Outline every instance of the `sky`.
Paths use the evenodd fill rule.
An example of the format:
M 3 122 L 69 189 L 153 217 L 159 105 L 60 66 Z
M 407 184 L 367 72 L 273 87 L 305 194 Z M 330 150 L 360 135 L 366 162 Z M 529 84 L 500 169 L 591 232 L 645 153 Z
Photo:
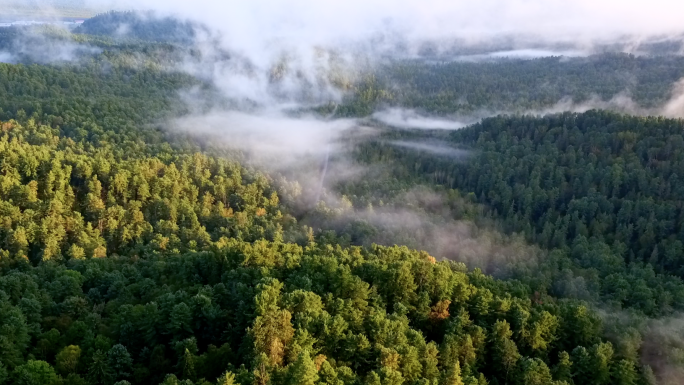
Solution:
M 625 34 L 640 36 L 681 33 L 684 29 L 681 17 L 684 12 L 684 2 L 673 0 L 490 0 L 348 0 L 341 1 L 299 0 L 253 0 L 247 1 L 185 0 L 85 0 L 99 8 L 138 9 L 153 9 L 202 21 L 240 40 L 246 40 L 250 37 L 304 41 L 323 43 L 339 40 L 353 40 L 379 33 L 394 31 L 412 39 L 435 39 L 456 37 L 468 39 L 476 39 L 501 34 L 519 34 L 572 41 L 613 38 Z

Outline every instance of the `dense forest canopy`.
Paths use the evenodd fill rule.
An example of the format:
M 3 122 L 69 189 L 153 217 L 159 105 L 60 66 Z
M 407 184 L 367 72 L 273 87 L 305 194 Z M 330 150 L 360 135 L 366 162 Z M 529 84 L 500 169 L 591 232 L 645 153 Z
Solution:
M 603 383 L 635 380 L 640 376 L 634 348 L 620 348 L 601 338 L 601 320 L 581 303 L 555 300 L 514 281 L 498 281 L 453 262 L 438 262 L 428 254 L 403 248 L 318 246 L 311 234 L 296 228 L 293 218 L 281 215 L 278 199 L 262 176 L 245 176 L 238 165 L 198 154 L 165 160 L 143 155 L 125 161 L 106 149 L 88 149 L 29 119 L 25 127 L 13 121 L 2 123 L 3 205 L 2 306 L 11 317 L 3 320 L 3 378 L 13 383 L 112 383 L 120 380 L 135 383 L 190 381 L 286 382 L 361 383 L 428 383 L 444 381 L 529 383 L 531 377 L 561 384 L 574 375 L 577 381 L 601 376 Z
M 622 53 L 606 53 L 585 57 L 570 58 L 564 57 L 550 57 L 528 60 L 512 58 L 471 62 L 466 60 L 431 63 L 419 60 L 392 63 L 380 69 L 378 81 L 392 91 L 393 97 L 389 103 L 439 114 L 464 114 L 476 112 L 499 111 L 544 110 L 566 99 L 577 104 L 590 101 L 594 97 L 605 102 L 619 95 L 629 97 L 642 107 L 656 107 L 662 105 L 670 96 L 672 84 L 684 76 L 684 58 L 677 56 L 656 57 L 627 55 Z
M 93 47 L 69 60 L 42 62 L 27 54 L 0 68 L 0 384 L 214 384 L 543 385 L 601 384 L 650 385 L 681 373 L 681 340 L 668 320 L 684 308 L 684 215 L 682 211 L 682 120 L 638 117 L 598 110 L 542 116 L 500 115 L 454 132 L 398 130 L 370 119 L 373 135 L 350 132 L 341 137 L 342 149 L 325 160 L 362 170 L 357 177 L 336 180 L 313 206 L 298 207 L 298 185 L 260 169 L 215 144 L 163 130 L 174 118 L 191 113 L 186 93 L 192 91 L 209 109 L 230 106 L 209 81 L 178 70 L 175 64 L 201 55 L 188 46 L 194 27 L 174 19 L 153 20 L 135 13 L 106 13 L 90 20 L 71 35 L 49 29 L 31 30 L 47 40 Z M 391 62 L 346 83 L 343 101 L 307 108 L 326 117 L 366 117 L 389 105 L 449 116 L 490 111 L 544 109 L 567 97 L 581 103 L 594 95 L 606 100 L 627 91 L 641 109 L 655 108 L 671 97 L 672 84 L 684 75 L 681 58 L 607 54 L 583 58 L 434 63 L 411 61 Z M 26 38 L 27 29 L 0 29 L 0 49 L 11 50 Z
M 582 114 L 568 113 L 542 117 L 524 116 L 500 116 L 449 134 L 402 133 L 390 132 L 381 140 L 364 143 L 356 151 L 357 158 L 367 164 L 384 163 L 400 164 L 405 179 L 417 178 L 428 182 L 473 193 L 472 197 L 489 208 L 489 215 L 497 218 L 501 231 L 523 233 L 531 242 L 556 251 L 555 256 L 573 267 L 605 301 L 624 307 L 633 307 L 650 314 L 667 313 L 684 305 L 681 276 L 682 238 L 681 192 L 676 177 L 680 172 L 682 120 L 633 117 L 609 112 L 591 111 Z M 392 146 L 391 139 L 425 140 L 429 136 L 440 137 L 472 152 L 467 160 L 457 161 L 428 152 Z M 554 284 L 556 294 L 577 295 L 576 288 L 566 292 L 555 266 L 545 273 Z

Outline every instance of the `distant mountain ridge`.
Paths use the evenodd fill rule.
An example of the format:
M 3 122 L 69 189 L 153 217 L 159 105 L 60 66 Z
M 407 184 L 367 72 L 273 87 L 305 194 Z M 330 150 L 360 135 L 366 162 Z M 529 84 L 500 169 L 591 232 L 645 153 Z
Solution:
M 152 12 L 110 11 L 98 15 L 86 21 L 74 31 L 79 33 L 117 38 L 131 38 L 149 41 L 189 44 L 194 41 L 196 25 L 170 17 L 158 18 Z

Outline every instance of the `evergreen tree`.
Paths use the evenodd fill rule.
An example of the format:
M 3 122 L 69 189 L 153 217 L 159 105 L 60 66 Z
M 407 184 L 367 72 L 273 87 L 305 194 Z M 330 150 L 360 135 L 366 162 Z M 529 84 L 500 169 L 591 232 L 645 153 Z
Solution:
M 558 381 L 564 381 L 568 383 L 568 384 L 572 384 L 572 366 L 573 364 L 568 353 L 563 351 L 558 354 L 558 363 L 554 366 L 552 371 L 554 379 Z
M 491 354 L 496 369 L 504 378 L 508 378 L 512 373 L 521 357 L 515 344 L 511 339 L 512 333 L 509 324 L 505 321 L 497 321 L 494 325 L 490 338 Z
M 545 363 L 542 360 L 534 358 L 524 358 L 520 360 L 519 367 L 519 376 L 518 383 L 528 385 L 553 385 L 554 383 L 549 369 Z
M 227 371 L 219 377 L 216 381 L 217 385 L 234 385 L 235 383 L 235 375 L 229 371 Z
M 633 362 L 628 361 L 623 359 L 615 362 L 611 370 L 611 378 L 610 383 L 617 385 L 632 385 L 636 384 L 638 380 L 638 376 Z
M 118 344 L 112 347 L 107 354 L 108 362 L 108 366 L 112 373 L 114 379 L 118 380 L 122 380 L 130 377 L 132 369 L 133 361 L 125 346 Z
M 93 355 L 88 369 L 87 378 L 89 383 L 97 385 L 109 385 L 114 377 L 114 374 L 106 354 L 100 350 L 97 350 Z
M 443 382 L 444 385 L 462 385 L 464 384 L 461 377 L 461 369 L 457 360 L 452 366 L 446 373 Z
M 287 310 L 280 309 L 278 305 L 282 284 L 276 280 L 269 284 L 262 284 L 259 286 L 260 292 L 255 298 L 257 310 L 257 316 L 251 329 L 250 332 L 254 340 L 255 349 L 257 354 L 264 353 L 270 360 L 272 364 L 278 365 L 282 364 L 286 348 L 294 335 L 294 330 L 291 323 L 291 313 Z
M 314 363 L 311 359 L 308 351 L 304 350 L 299 355 L 296 361 L 291 364 L 288 370 L 291 385 L 313 385 L 318 381 L 319 377 Z

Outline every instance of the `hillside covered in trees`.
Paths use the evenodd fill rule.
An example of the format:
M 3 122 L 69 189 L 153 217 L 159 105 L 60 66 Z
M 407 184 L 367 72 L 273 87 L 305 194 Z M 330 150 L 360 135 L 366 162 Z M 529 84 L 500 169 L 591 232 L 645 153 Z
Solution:
M 11 64 L 0 64 L 0 384 L 61 385 L 191 384 L 556 385 L 604 384 L 649 385 L 676 375 L 684 363 L 678 331 L 668 320 L 684 308 L 682 196 L 682 120 L 644 118 L 603 111 L 537 116 L 497 116 L 456 132 L 396 130 L 368 119 L 374 135 L 342 136 L 344 152 L 332 155 L 331 163 L 348 156 L 362 176 L 336 181 L 314 207 L 295 207 L 292 192 L 280 184 L 282 177 L 256 168 L 243 156 L 165 129 L 171 119 L 189 114 L 186 91 L 214 103 L 204 107 L 226 106 L 210 82 L 179 71 L 172 65 L 187 57 L 189 33 L 180 40 L 166 39 L 166 30 L 188 32 L 189 25 L 170 19 L 149 26 L 134 13 L 107 13 L 91 20 L 72 35 L 43 30 L 47 40 L 79 44 L 89 49 L 69 60 L 41 62 L 26 54 Z M 670 97 L 670 85 L 682 75 L 680 58 L 600 55 L 574 59 L 505 60 L 482 63 L 435 63 L 395 62 L 356 79 L 339 105 L 327 104 L 311 109 L 329 117 L 365 117 L 388 105 L 448 115 L 480 110 L 546 108 L 565 96 L 581 101 L 595 94 L 607 100 L 629 87 L 638 103 L 647 109 Z M 26 31 L 0 29 L 0 48 L 11 50 Z M 130 23 L 133 36 L 117 37 L 121 23 Z M 445 148 L 460 151 L 458 156 L 444 156 Z
M 2 243 L 0 301 L 3 311 L 1 343 L 2 381 L 19 384 L 60 383 L 80 384 L 209 382 L 216 383 L 418 383 L 567 383 L 573 376 L 578 383 L 599 377 L 601 383 L 633 383 L 650 372 L 641 372 L 633 346 L 615 346 L 602 337 L 601 319 L 580 302 L 554 299 L 515 281 L 497 281 L 456 262 L 438 262 L 428 254 L 399 247 L 344 247 L 318 244 L 306 231 L 297 229 L 294 219 L 281 213 L 277 195 L 262 177 L 251 175 L 232 162 L 201 155 L 136 156 L 123 159 L 105 148 L 89 148 L 31 120 L 24 127 L 13 121 L 2 124 Z
M 183 23 L 176 19 L 168 17 L 161 19 L 156 18 L 153 13 L 143 14 L 131 11 L 125 12 L 115 12 L 111 11 L 106 13 L 100 14 L 83 22 L 83 24 L 77 27 L 74 32 L 82 34 L 100 36 L 106 36 L 114 38 L 124 38 L 151 41 L 169 42 L 187 44 L 192 43 L 195 37 L 195 26 L 189 23 Z
M 469 120 L 473 117 L 482 117 L 501 112 L 560 110 L 603 103 L 607 107 L 628 111 L 661 107 L 670 97 L 673 83 L 684 77 L 684 59 L 680 56 L 639 56 L 608 52 L 584 57 L 545 57 L 534 59 L 507 58 L 483 60 L 447 60 L 440 62 L 417 60 L 391 61 L 377 68 L 372 79 L 363 84 L 359 93 L 349 100 L 340 113 L 368 115 L 377 107 L 390 106 L 414 109 L 435 115 L 450 115 Z
M 632 307 L 649 314 L 665 314 L 684 306 L 681 266 L 682 240 L 681 191 L 677 177 L 681 172 L 681 120 L 633 117 L 609 112 L 590 111 L 584 114 L 566 113 L 543 117 L 523 116 L 503 116 L 487 119 L 473 126 L 448 134 L 403 133 L 391 132 L 377 141 L 365 143 L 357 149 L 357 158 L 366 163 L 383 163 L 402 164 L 402 177 L 472 192 L 472 198 L 486 205 L 490 217 L 497 218 L 501 231 L 522 233 L 530 241 L 554 251 L 562 266 L 570 265 L 604 301 L 623 307 Z M 431 138 L 443 138 L 453 145 L 471 151 L 466 161 L 437 156 L 427 151 L 410 150 L 392 145 L 398 138 L 420 142 Z M 557 295 L 585 295 L 562 287 L 558 265 L 543 273 L 555 284 Z

